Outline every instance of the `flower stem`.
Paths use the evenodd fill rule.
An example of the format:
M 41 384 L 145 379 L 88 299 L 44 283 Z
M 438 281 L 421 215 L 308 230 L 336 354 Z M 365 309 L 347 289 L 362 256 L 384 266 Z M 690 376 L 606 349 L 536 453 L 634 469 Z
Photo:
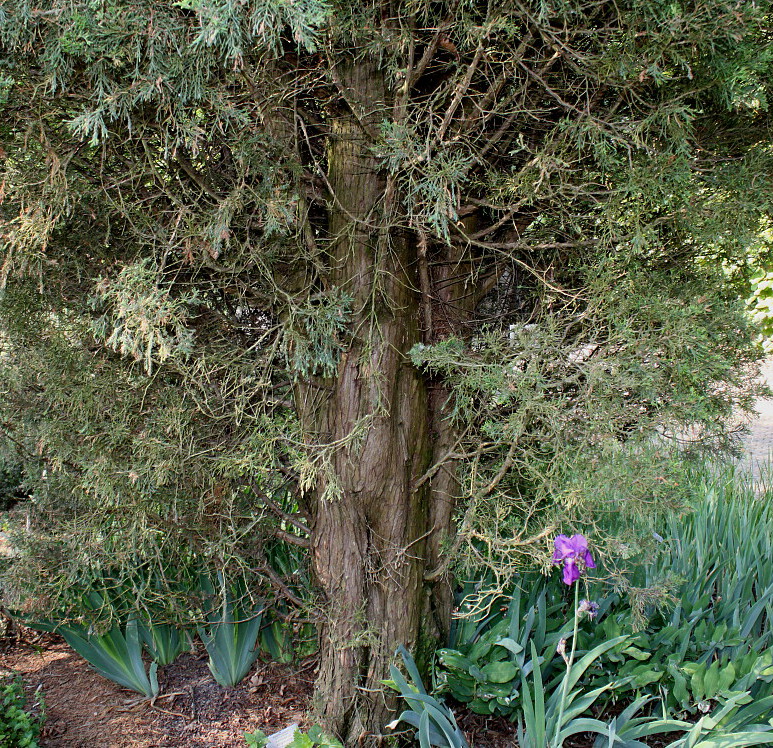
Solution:
M 574 622 L 571 653 L 569 658 L 566 662 L 566 672 L 562 684 L 562 690 L 556 727 L 554 738 L 551 744 L 551 748 L 562 748 L 559 739 L 562 726 L 562 721 L 568 689 L 568 683 L 575 656 L 579 621 L 579 581 L 574 584 L 575 591 L 574 600 Z

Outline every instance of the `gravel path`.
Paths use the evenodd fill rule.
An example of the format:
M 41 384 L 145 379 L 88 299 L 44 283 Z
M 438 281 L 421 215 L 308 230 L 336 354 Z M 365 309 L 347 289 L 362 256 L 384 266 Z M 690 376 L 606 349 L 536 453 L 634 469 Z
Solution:
M 760 479 L 760 466 L 766 466 L 770 464 L 773 453 L 773 398 L 766 398 L 757 400 L 756 409 L 759 417 L 750 423 L 750 432 L 744 441 L 746 452 L 741 461 L 741 465 L 752 470 L 755 481 Z M 761 371 L 762 376 L 771 388 L 773 388 L 773 358 L 767 360 Z

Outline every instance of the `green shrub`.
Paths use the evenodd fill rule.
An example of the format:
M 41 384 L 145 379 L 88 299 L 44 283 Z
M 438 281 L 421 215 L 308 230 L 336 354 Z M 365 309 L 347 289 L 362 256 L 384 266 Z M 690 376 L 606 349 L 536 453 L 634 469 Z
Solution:
M 38 740 L 44 721 L 44 704 L 42 695 L 38 692 L 36 699 L 37 714 L 27 709 L 27 698 L 24 692 L 21 679 L 17 675 L 10 680 L 6 679 L 0 687 L 0 698 L 2 698 L 2 711 L 0 715 L 0 748 L 39 748 Z

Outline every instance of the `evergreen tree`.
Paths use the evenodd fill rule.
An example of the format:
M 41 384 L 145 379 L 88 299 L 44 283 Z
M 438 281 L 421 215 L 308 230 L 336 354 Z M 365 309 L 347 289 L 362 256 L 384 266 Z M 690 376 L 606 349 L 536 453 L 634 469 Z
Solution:
M 770 206 L 772 162 L 767 96 L 772 66 L 768 2 L 738 0 L 539 0 L 327 3 L 323 0 L 133 0 L 4 0 L 0 6 L 3 178 L 2 429 L 25 452 L 27 483 L 36 500 L 34 552 L 18 561 L 42 598 L 77 579 L 84 566 L 130 564 L 191 549 L 221 567 L 262 570 L 285 596 L 295 596 L 265 559 L 272 535 L 307 549 L 321 595 L 319 705 L 323 718 L 347 741 L 370 740 L 388 720 L 380 683 L 397 644 L 423 648 L 447 628 L 451 609 L 449 569 L 488 566 L 495 585 L 532 557 L 542 558 L 558 523 L 590 524 L 603 512 L 633 515 L 680 501 L 681 443 L 722 451 L 732 445 L 733 413 L 751 403 L 756 350 L 736 300 L 746 249 Z

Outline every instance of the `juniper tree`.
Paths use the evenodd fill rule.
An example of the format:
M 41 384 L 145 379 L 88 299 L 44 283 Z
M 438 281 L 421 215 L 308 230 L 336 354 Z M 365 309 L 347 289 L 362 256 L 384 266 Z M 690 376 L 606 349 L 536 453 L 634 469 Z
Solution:
M 495 585 L 530 558 L 544 559 L 551 531 L 587 525 L 602 512 L 630 514 L 681 501 L 679 442 L 723 451 L 732 443 L 732 414 L 750 404 L 756 350 L 736 300 L 745 255 L 770 204 L 771 151 L 767 103 L 771 54 L 768 3 L 573 0 L 482 2 L 370 2 L 187 0 L 173 3 L 118 0 L 5 0 L 1 5 L 3 123 L 3 431 L 24 452 L 37 510 L 33 554 L 19 560 L 45 601 L 89 566 L 134 564 L 185 548 L 228 568 L 258 570 L 290 599 L 298 595 L 265 558 L 271 535 L 306 549 L 320 593 L 319 707 L 323 718 L 347 741 L 370 740 L 388 719 L 380 682 L 397 644 L 426 647 L 447 628 L 451 609 L 450 568 L 487 568 Z

